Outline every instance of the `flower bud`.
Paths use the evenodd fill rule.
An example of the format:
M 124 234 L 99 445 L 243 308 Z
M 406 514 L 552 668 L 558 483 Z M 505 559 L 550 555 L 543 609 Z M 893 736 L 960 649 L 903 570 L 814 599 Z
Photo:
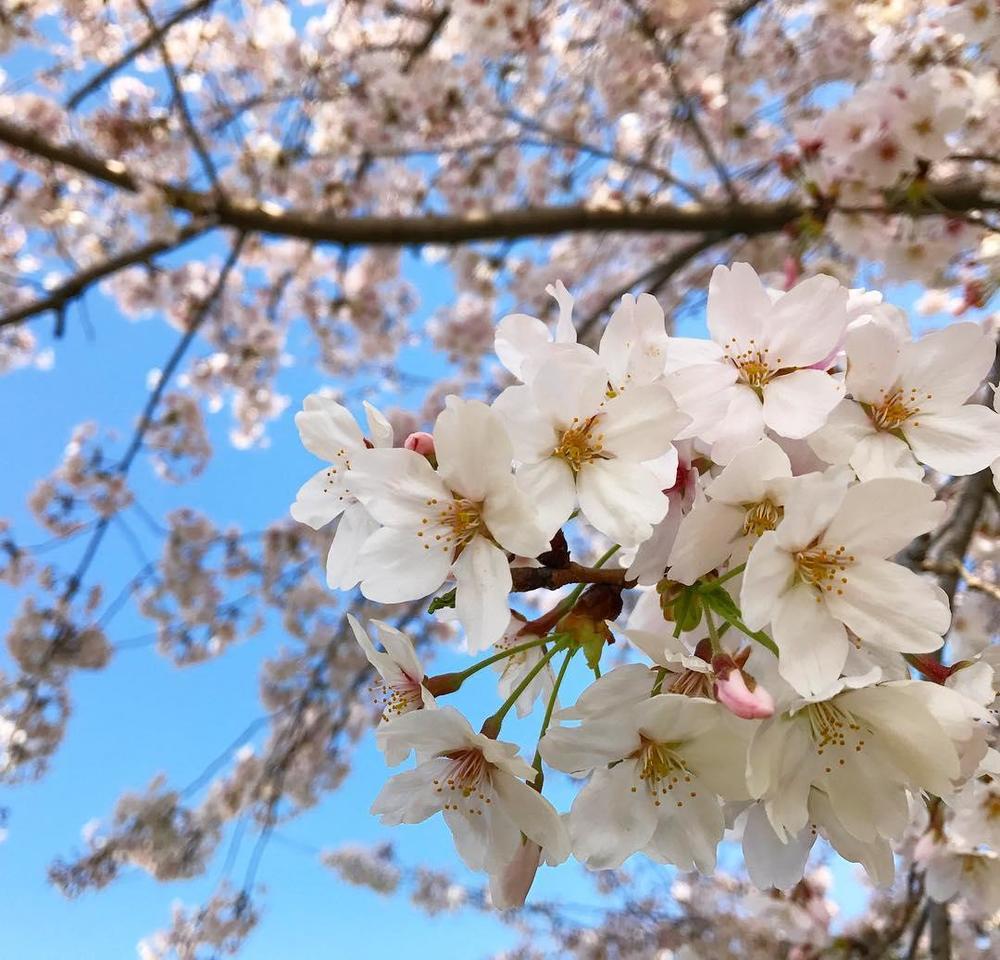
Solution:
M 490 874 L 490 887 L 491 897 L 494 907 L 500 910 L 514 909 L 523 906 L 536 874 L 540 862 L 541 848 L 537 843 L 524 838 L 511 862 L 504 866 L 498 874 Z
M 435 454 L 435 446 L 433 436 L 427 432 L 417 431 L 409 435 L 405 440 L 403 445 L 405 449 L 414 451 L 423 456 L 432 458 Z
M 727 655 L 723 654 L 713 658 L 713 669 L 716 675 L 715 688 L 716 699 L 733 714 L 744 719 L 763 719 L 773 716 L 775 707 L 773 697 L 766 689 L 744 674 L 738 667 L 733 659 Z

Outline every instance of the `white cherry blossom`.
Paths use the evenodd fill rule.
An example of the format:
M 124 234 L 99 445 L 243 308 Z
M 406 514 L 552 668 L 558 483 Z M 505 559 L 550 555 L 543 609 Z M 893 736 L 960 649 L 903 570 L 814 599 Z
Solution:
M 951 324 L 912 342 L 905 341 L 884 325 L 867 324 L 847 334 L 847 386 L 851 399 L 845 399 L 832 413 L 826 425 L 808 439 L 811 446 L 829 464 L 849 464 L 861 480 L 887 476 L 922 478 L 921 463 L 951 475 L 968 475 L 986 467 L 1000 455 L 1000 414 L 978 403 L 965 403 L 977 390 L 990 369 L 996 353 L 996 342 L 974 323 Z
M 355 560 L 362 547 L 377 525 L 357 499 L 351 471 L 369 451 L 365 437 L 351 414 L 341 403 L 321 394 L 313 394 L 305 398 L 302 411 L 296 414 L 295 421 L 303 445 L 312 453 L 331 464 L 318 472 L 301 487 L 291 508 L 293 518 L 317 530 L 339 517 L 339 522 L 328 555 L 326 572 L 328 585 L 334 589 L 349 590 L 358 584 L 360 576 Z M 392 448 L 393 428 L 379 410 L 366 402 L 364 406 L 372 445 L 377 448 Z
M 774 531 L 765 532 L 750 552 L 741 589 L 743 619 L 752 630 L 769 625 L 779 649 L 779 669 L 782 677 L 802 695 L 820 696 L 836 682 L 847 659 L 850 643 L 848 630 L 865 643 L 899 652 L 919 653 L 938 649 L 950 622 L 950 609 L 942 591 L 929 581 L 886 558 L 938 523 L 945 509 L 929 487 L 915 481 L 885 478 L 848 487 L 842 474 L 815 475 L 800 479 L 786 500 L 783 519 Z
M 386 755 L 406 757 L 412 749 L 417 752 L 417 767 L 391 777 L 375 800 L 371 810 L 387 825 L 422 822 L 441 811 L 463 860 L 472 870 L 500 871 L 514 860 L 521 847 L 522 833 L 542 848 L 547 863 L 555 865 L 565 860 L 570 852 L 566 830 L 552 805 L 523 780 L 534 778 L 535 769 L 518 755 L 517 745 L 490 739 L 474 732 L 466 719 L 454 707 L 410 712 L 379 728 L 375 737 Z
M 676 694 L 661 694 L 601 719 L 585 719 L 579 727 L 550 729 L 539 745 L 544 761 L 557 769 L 578 774 L 592 771 L 592 776 L 574 800 L 569 821 L 574 855 L 593 869 L 617 868 L 632 854 L 641 850 L 655 860 L 674 864 L 683 869 L 713 870 L 717 847 L 725 828 L 721 801 L 746 797 L 744 774 L 747 729 L 715 703 Z
M 795 440 L 816 432 L 843 395 L 843 384 L 825 371 L 840 346 L 847 324 L 847 291 L 835 278 L 821 275 L 806 280 L 787 293 L 770 295 L 750 265 L 738 262 L 731 267 L 716 266 L 709 285 L 708 322 L 711 344 L 698 345 L 704 361 L 691 363 L 669 374 L 666 380 L 681 409 L 694 419 L 682 436 L 699 436 L 712 443 L 712 460 L 726 464 L 739 450 L 760 440 L 766 431 Z M 683 343 L 669 349 L 687 351 Z

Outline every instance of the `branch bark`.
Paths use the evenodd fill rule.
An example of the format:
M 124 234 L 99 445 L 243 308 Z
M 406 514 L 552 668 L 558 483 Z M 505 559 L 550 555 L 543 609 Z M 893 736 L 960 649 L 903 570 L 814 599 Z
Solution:
M 633 581 L 627 580 L 625 569 L 615 568 L 592 568 L 571 562 L 568 566 L 555 569 L 544 567 L 533 568 L 521 567 L 512 569 L 513 592 L 524 592 L 537 589 L 555 590 L 570 584 L 595 583 L 624 587 L 633 585 Z

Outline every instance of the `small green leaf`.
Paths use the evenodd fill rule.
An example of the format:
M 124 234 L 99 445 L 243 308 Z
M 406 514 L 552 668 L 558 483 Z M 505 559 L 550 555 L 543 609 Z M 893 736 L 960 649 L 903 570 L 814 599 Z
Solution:
M 440 609 L 451 608 L 455 608 L 456 596 L 456 588 L 454 588 L 445 593 L 433 598 L 428 607 L 428 613 L 433 613 Z

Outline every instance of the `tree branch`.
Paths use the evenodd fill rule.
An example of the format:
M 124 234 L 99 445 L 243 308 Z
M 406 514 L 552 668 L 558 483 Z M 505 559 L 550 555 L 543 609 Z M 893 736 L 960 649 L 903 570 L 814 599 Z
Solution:
M 609 584 L 615 586 L 630 586 L 634 582 L 627 579 L 625 570 L 620 568 L 591 568 L 572 562 L 568 566 L 555 569 L 544 567 L 535 568 L 521 567 L 512 569 L 513 592 L 523 592 L 539 589 L 555 590 L 570 584 L 593 583 Z
M 157 184 L 169 205 L 190 214 L 215 218 L 219 224 L 243 232 L 288 237 L 340 245 L 399 246 L 430 244 L 450 245 L 467 242 L 549 236 L 575 232 L 688 233 L 719 232 L 727 236 L 776 232 L 814 209 L 798 200 L 787 199 L 764 203 L 657 205 L 635 210 L 598 208 L 572 205 L 454 215 L 347 217 L 293 209 L 284 211 L 248 198 L 220 199 L 211 194 L 168 184 Z M 62 164 L 115 187 L 134 192 L 140 190 L 140 181 L 120 162 L 99 157 L 76 145 L 56 144 L 18 125 L 0 118 L 0 143 L 28 152 L 38 158 Z M 972 210 L 1000 210 L 1000 195 L 989 195 L 977 180 L 957 178 L 929 189 L 924 206 L 914 206 L 904 199 L 864 211 L 876 216 L 897 213 L 914 217 L 940 216 Z
M 82 296 L 94 285 L 103 279 L 131 266 L 149 261 L 156 256 L 175 249 L 213 228 L 214 224 L 187 225 L 174 239 L 152 241 L 98 263 L 76 274 L 54 289 L 47 295 L 0 316 L 0 328 L 17 323 L 52 310 L 60 314 L 75 300 Z

